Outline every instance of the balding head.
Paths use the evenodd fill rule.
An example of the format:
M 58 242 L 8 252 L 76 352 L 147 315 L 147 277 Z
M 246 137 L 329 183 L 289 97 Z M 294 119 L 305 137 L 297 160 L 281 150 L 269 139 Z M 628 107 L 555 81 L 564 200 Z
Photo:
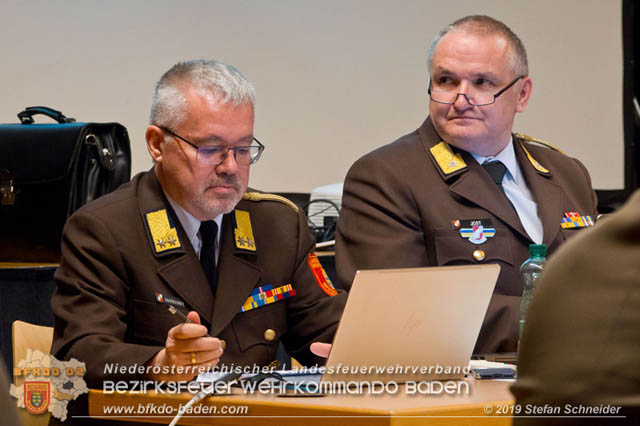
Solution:
M 502 37 L 506 40 L 510 47 L 509 61 L 514 75 L 528 76 L 528 66 L 527 55 L 523 44 L 519 37 L 507 26 L 503 23 L 493 18 L 483 15 L 471 15 L 457 20 L 440 31 L 434 39 L 429 50 L 427 60 L 427 66 L 430 74 L 432 70 L 434 52 L 441 39 L 450 33 L 455 31 L 482 36 L 493 35 L 497 35 Z

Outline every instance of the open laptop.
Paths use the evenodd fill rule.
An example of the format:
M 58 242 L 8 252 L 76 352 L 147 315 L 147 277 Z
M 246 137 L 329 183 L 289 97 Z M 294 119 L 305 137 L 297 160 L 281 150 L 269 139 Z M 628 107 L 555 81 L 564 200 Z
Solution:
M 342 318 L 338 327 L 322 381 L 394 381 L 399 383 L 409 381 L 457 379 L 463 377 L 468 365 L 500 271 L 499 265 L 478 265 L 357 271 Z

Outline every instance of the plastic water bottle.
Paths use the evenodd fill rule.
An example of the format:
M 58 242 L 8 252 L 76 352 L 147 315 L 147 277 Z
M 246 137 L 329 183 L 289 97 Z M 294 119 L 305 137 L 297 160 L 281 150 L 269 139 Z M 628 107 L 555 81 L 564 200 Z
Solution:
M 542 272 L 546 259 L 546 245 L 542 244 L 530 244 L 529 249 L 530 256 L 521 266 L 520 270 L 523 278 L 524 284 L 520 307 L 519 328 L 519 336 L 521 337 L 530 303 L 534 296 L 536 281 Z

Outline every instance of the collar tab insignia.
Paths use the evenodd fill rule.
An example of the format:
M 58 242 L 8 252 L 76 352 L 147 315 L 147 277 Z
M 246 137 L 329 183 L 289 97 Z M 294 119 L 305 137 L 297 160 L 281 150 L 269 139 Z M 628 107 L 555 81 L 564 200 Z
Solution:
M 174 249 L 180 248 L 181 244 L 177 235 L 177 231 L 165 209 L 161 209 L 153 212 L 147 213 L 145 217 L 154 245 L 155 252 L 159 253 Z
M 235 221 L 234 237 L 236 248 L 245 251 L 252 252 L 256 252 L 256 244 L 252 229 L 249 212 L 236 209 L 234 217 Z
M 466 168 L 467 166 L 459 153 L 454 153 L 446 142 L 442 141 L 429 149 L 431 154 L 437 163 L 442 172 L 445 176 Z
M 529 152 L 524 145 L 525 144 L 521 144 L 522 147 L 529 161 L 536 170 L 541 173 L 546 175 L 550 175 L 550 171 L 544 167 L 535 159 L 533 157 Z

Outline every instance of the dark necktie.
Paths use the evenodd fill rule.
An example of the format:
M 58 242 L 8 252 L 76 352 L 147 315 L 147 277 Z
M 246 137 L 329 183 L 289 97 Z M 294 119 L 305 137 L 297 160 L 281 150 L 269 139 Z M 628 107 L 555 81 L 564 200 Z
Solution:
M 487 172 L 494 182 L 504 194 L 504 189 L 502 184 L 503 178 L 507 170 L 505 165 L 500 161 L 492 161 L 490 162 L 485 162 L 482 166 Z
M 518 216 L 517 210 L 505 192 L 502 182 L 507 169 L 505 165 L 501 161 L 497 160 L 495 161 L 485 162 L 482 166 L 487 172 L 497 186 L 500 190 L 505 196 L 511 206 Z
M 201 222 L 200 231 L 202 242 L 200 253 L 200 262 L 209 281 L 214 297 L 215 297 L 217 285 L 217 271 L 215 257 L 215 248 L 218 229 L 217 223 L 213 220 Z

